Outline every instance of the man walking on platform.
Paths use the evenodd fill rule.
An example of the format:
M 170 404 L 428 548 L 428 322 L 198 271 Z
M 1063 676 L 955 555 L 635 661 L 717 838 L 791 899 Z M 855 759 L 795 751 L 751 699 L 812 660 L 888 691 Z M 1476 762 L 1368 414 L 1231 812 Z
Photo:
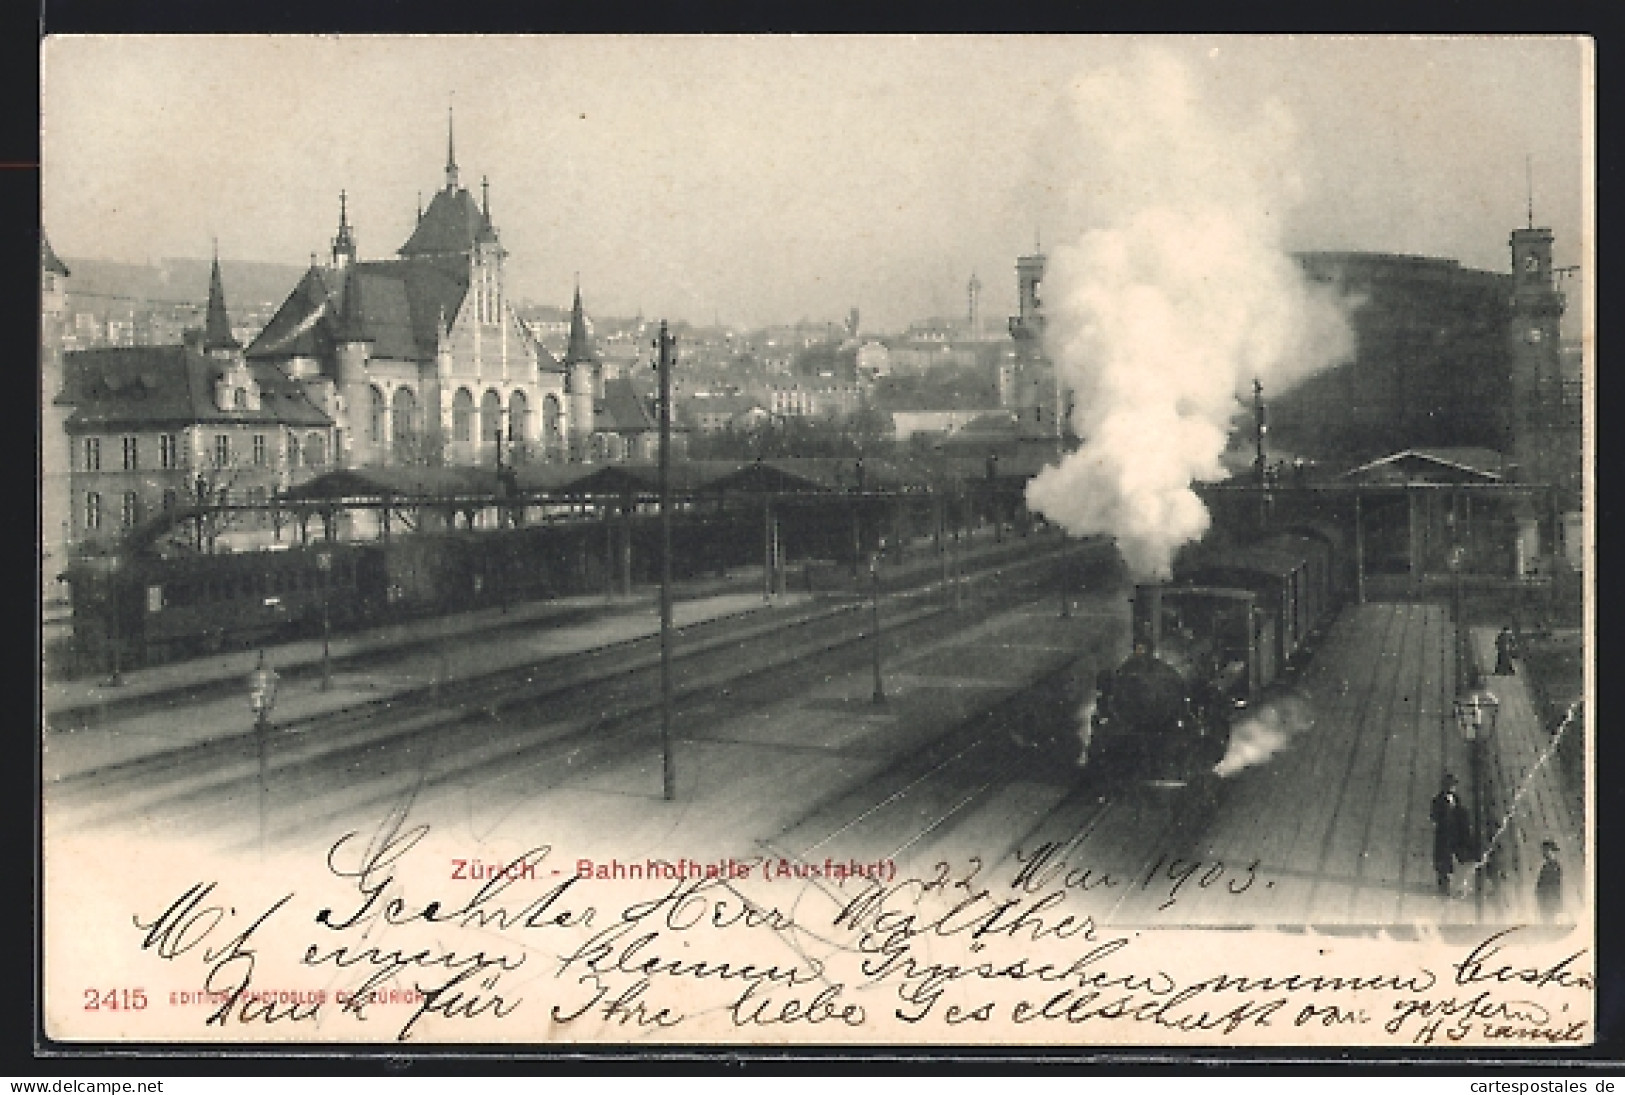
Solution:
M 1457 856 L 1469 859 L 1472 840 L 1470 818 L 1457 793 L 1457 781 L 1451 773 L 1444 773 L 1439 794 L 1431 802 L 1430 817 L 1435 828 L 1433 856 L 1440 894 L 1446 896 L 1450 894 L 1450 884 Z
M 1558 859 L 1559 847 L 1554 840 L 1548 839 L 1542 842 L 1543 861 L 1535 886 L 1535 895 L 1543 922 L 1554 923 L 1561 916 L 1563 903 L 1561 864 Z
M 1496 640 L 1497 658 L 1494 674 L 1498 676 L 1506 676 L 1515 675 L 1516 671 L 1512 658 L 1516 640 L 1511 627 L 1503 627 Z

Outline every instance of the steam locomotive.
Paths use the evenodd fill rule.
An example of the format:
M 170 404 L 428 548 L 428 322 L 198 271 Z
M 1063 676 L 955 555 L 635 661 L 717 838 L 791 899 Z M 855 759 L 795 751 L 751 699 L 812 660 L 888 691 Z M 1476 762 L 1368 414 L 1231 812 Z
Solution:
M 1131 606 L 1132 653 L 1119 665 L 1100 672 L 1086 744 L 1086 764 L 1180 783 L 1210 771 L 1224 757 L 1232 725 L 1307 654 L 1317 632 L 1336 613 L 1345 586 L 1340 534 L 1331 526 L 1305 525 L 1283 529 L 1253 543 L 1198 552 L 1176 564 L 1171 580 L 1136 585 Z

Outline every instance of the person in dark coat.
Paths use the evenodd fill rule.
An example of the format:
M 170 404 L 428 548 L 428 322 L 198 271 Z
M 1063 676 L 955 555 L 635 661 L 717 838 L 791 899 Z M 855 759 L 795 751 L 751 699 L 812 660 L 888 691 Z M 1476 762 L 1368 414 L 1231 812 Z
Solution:
M 1512 659 L 1515 642 L 1514 635 L 1510 627 L 1503 627 L 1496 640 L 1497 658 L 1494 674 L 1500 676 L 1514 675 L 1516 671 Z
M 1443 895 L 1449 896 L 1451 879 L 1457 857 L 1467 859 L 1471 857 L 1471 821 L 1457 791 L 1457 782 L 1453 774 L 1447 773 L 1443 777 L 1439 794 L 1431 802 L 1430 817 L 1435 828 L 1433 856 L 1439 891 Z
M 1563 904 L 1562 871 L 1558 856 L 1559 848 L 1555 840 L 1547 839 L 1542 844 L 1543 861 L 1535 886 L 1535 896 L 1543 921 L 1550 923 L 1554 922 L 1561 916 Z

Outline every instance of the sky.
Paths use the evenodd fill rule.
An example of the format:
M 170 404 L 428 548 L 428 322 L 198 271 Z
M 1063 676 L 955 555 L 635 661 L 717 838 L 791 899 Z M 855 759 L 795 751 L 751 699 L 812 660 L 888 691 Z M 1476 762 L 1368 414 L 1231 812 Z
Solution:
M 1289 249 L 1386 251 L 1445 257 L 1479 269 L 1508 269 L 1507 233 L 1525 223 L 1532 178 L 1535 222 L 1554 229 L 1558 265 L 1579 265 L 1585 252 L 1589 48 L 1576 39 L 994 37 L 188 37 L 48 38 L 42 58 L 43 223 L 59 255 L 132 261 L 208 256 L 216 239 L 222 258 L 302 264 L 328 249 L 343 188 L 363 258 L 389 258 L 410 234 L 418 202 L 443 185 L 448 107 L 453 108 L 460 181 L 475 192 L 488 176 L 493 219 L 508 250 L 508 293 L 518 301 L 567 305 L 577 276 L 591 311 L 743 325 L 838 321 L 857 306 L 864 330 L 889 331 L 930 315 L 964 316 L 969 277 L 981 281 L 983 322 L 996 330 L 1015 309 L 1015 257 L 1094 228 L 1090 187 L 1112 208 L 1134 173 L 1099 178 L 1098 130 L 1080 126 L 1068 104 L 1094 71 L 1138 72 L 1152 53 L 1184 65 L 1207 114 L 1237 128 L 1267 116 L 1280 152 L 1264 159 L 1282 174 L 1279 241 Z

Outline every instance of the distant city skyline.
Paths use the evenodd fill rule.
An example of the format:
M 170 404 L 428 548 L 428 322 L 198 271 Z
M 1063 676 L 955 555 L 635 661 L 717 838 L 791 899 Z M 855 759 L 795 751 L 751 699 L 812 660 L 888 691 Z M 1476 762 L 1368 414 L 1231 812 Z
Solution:
M 509 251 L 509 296 L 542 305 L 567 302 L 578 274 L 590 311 L 607 316 L 655 315 L 736 326 L 841 321 L 856 306 L 867 330 L 895 330 L 932 315 L 964 316 L 969 278 L 980 281 L 983 325 L 997 331 L 1015 310 L 1014 260 L 1041 239 L 1046 250 L 1088 227 L 1089 210 L 1064 203 L 1093 156 L 1070 142 L 1059 105 L 1074 80 L 1103 64 L 1133 63 L 1140 39 L 1048 37 L 806 38 L 117 38 L 50 38 L 43 52 L 43 222 L 59 255 L 129 261 L 208 257 L 217 238 L 223 259 L 304 265 L 312 252 L 325 259 L 344 189 L 363 258 L 389 257 L 410 233 L 417 204 L 444 183 L 448 107 L 453 107 L 460 182 L 477 194 L 488 177 L 493 218 Z M 1300 203 L 1283 211 L 1286 244 L 1297 250 L 1372 250 L 1445 257 L 1479 269 L 1507 270 L 1507 233 L 1525 223 L 1532 188 L 1535 221 L 1555 230 L 1559 265 L 1580 263 L 1585 223 L 1584 43 L 1567 39 L 1410 39 L 1164 38 L 1153 44 L 1192 65 L 1203 99 L 1241 118 L 1282 105 L 1295 138 L 1281 170 L 1294 176 Z

